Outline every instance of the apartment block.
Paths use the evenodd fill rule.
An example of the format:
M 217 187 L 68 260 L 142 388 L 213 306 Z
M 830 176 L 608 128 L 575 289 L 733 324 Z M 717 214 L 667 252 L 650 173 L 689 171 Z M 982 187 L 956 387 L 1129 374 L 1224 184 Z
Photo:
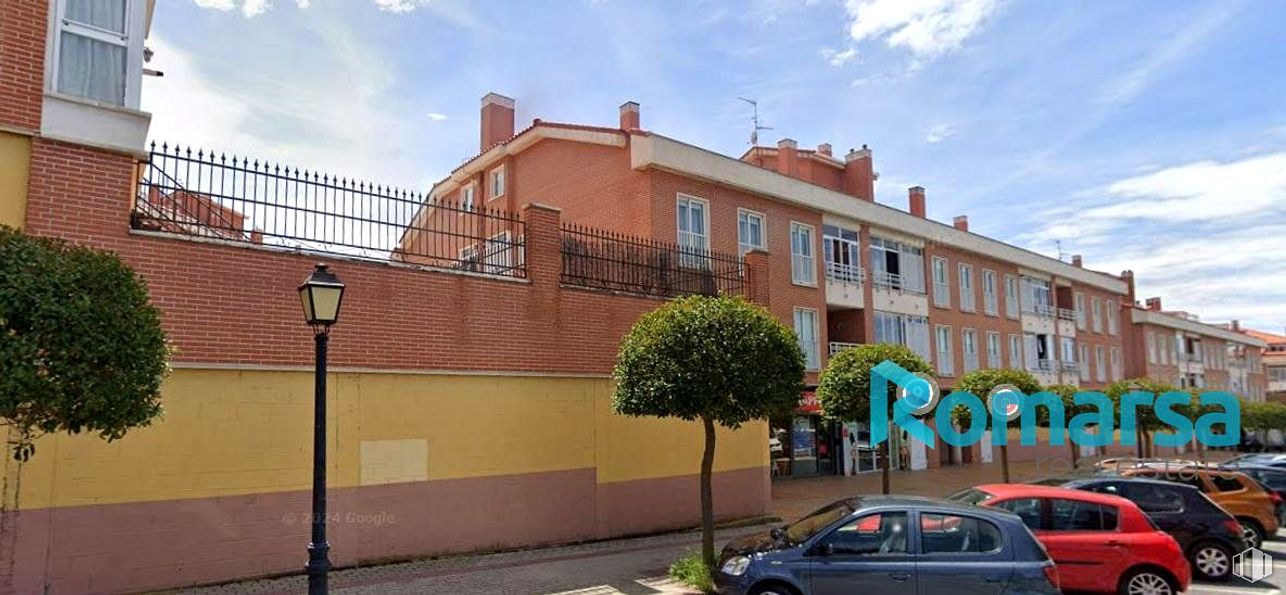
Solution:
M 1251 337 L 1264 341 L 1266 345 L 1262 355 L 1262 362 L 1265 376 L 1267 400 L 1279 402 L 1286 402 L 1286 335 L 1272 333 L 1249 329 L 1241 329 L 1241 332 Z
M 1263 351 L 1268 345 L 1264 340 L 1243 332 L 1236 320 L 1226 325 L 1205 324 L 1188 312 L 1164 310 L 1161 297 L 1151 297 L 1140 304 L 1132 302 L 1121 311 L 1131 322 L 1127 353 L 1127 366 L 1131 371 L 1131 376 L 1146 377 L 1186 389 L 1225 390 L 1251 401 L 1264 401 L 1267 396 L 1266 377 L 1263 364 Z

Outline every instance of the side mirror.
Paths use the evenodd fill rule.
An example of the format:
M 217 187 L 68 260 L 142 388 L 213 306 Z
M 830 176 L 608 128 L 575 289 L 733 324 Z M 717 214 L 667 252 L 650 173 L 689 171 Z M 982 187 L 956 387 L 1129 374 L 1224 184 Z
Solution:
M 824 557 L 828 557 L 834 554 L 834 544 L 829 542 L 825 542 L 815 547 L 813 552 L 815 556 Z

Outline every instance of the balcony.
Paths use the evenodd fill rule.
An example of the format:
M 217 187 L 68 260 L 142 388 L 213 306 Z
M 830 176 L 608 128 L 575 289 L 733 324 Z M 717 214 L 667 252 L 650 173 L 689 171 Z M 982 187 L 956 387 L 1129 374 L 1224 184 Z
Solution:
M 856 265 L 846 264 L 838 262 L 829 261 L 825 263 L 826 280 L 840 283 L 854 285 L 861 285 L 864 281 L 865 274 L 863 268 Z
M 1076 321 L 1076 314 L 1074 310 L 1070 309 L 1062 308 L 1057 308 L 1057 318 L 1061 320 L 1072 322 Z
M 1201 354 L 1191 353 L 1182 353 L 1182 359 L 1188 362 L 1201 363 L 1203 362 Z
M 875 271 L 873 278 L 873 283 L 875 287 L 897 291 L 900 291 L 902 287 L 902 279 L 900 274 L 881 271 Z
M 1060 361 L 1058 366 L 1060 370 L 1067 372 L 1077 372 L 1080 370 L 1080 366 L 1079 362 L 1073 361 Z
M 861 343 L 831 341 L 829 344 L 829 355 L 833 356 L 844 350 L 862 345 Z
M 1043 359 L 1039 359 L 1036 363 L 1036 370 L 1041 371 L 1056 371 L 1058 368 L 1058 364 L 1055 360 Z

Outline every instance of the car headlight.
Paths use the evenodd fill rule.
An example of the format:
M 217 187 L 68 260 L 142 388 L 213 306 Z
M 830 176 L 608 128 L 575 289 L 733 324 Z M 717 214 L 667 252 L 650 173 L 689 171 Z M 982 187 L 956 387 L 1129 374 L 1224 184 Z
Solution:
M 728 575 L 735 576 L 740 576 L 745 573 L 751 560 L 748 556 L 734 556 L 725 561 L 721 568 L 722 572 Z

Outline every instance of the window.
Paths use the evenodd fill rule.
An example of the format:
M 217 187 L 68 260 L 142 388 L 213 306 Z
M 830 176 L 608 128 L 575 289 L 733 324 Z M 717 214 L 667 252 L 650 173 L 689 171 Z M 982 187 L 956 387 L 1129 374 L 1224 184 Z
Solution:
M 1050 500 L 1050 531 L 1113 531 L 1117 529 L 1119 515 L 1117 507 L 1074 500 L 1056 498 Z
M 860 264 L 860 245 L 857 231 L 832 225 L 823 225 L 823 245 L 827 279 L 843 283 L 858 284 L 862 281 L 863 276 Z
M 996 282 L 996 272 L 988 270 L 983 270 L 982 275 L 984 303 L 984 313 L 994 316 L 998 314 L 998 300 Z
M 1120 495 L 1134 502 L 1146 513 L 1182 513 L 1185 509 L 1183 496 L 1175 489 L 1159 485 L 1141 482 L 1127 482 L 1119 485 Z
M 127 0 L 67 0 L 58 3 L 61 13 L 58 23 L 58 37 L 55 48 L 56 66 L 55 88 L 57 92 L 111 104 L 125 106 L 129 95 L 131 104 L 137 102 L 137 91 L 127 92 L 127 81 L 132 77 L 126 62 L 130 51 L 130 32 L 127 23 L 129 13 Z
M 1084 294 L 1080 293 L 1075 293 L 1074 298 L 1074 304 L 1076 324 L 1076 328 L 1082 331 L 1086 329 L 1086 312 Z
M 1022 295 L 1022 311 L 1044 316 L 1053 316 L 1051 287 L 1048 280 L 1022 276 L 1021 281 Z
M 1001 349 L 1001 339 L 1000 333 L 992 331 L 987 332 L 987 366 L 990 368 L 1003 368 Z
M 899 242 L 872 236 L 870 248 L 871 267 L 873 274 L 873 282 L 878 287 L 923 294 L 925 290 L 925 283 L 923 267 L 923 250 L 917 247 L 906 245 Z
M 1216 491 L 1221 492 L 1230 492 L 1243 490 L 1247 488 L 1234 476 L 1218 474 L 1211 474 L 1209 477 Z
M 1041 521 L 1042 511 L 1042 500 L 1037 498 L 1017 498 L 996 503 L 994 507 L 1009 511 L 1019 516 L 1027 527 L 1032 530 L 1038 530 L 1042 529 Z
M 1108 300 L 1106 306 L 1107 323 L 1108 333 L 1111 335 L 1118 335 L 1118 309 L 1113 300 Z
M 1110 350 L 1110 359 L 1109 361 L 1110 377 L 1112 381 L 1120 381 L 1123 377 L 1123 369 L 1120 349 L 1116 347 L 1112 347 Z
M 704 262 L 709 248 L 708 223 L 708 203 L 701 199 L 679 195 L 677 202 L 677 237 L 680 248 L 683 252 L 680 262 L 686 266 L 698 266 Z
M 1103 346 L 1095 346 L 1095 374 L 1097 382 L 1107 382 L 1107 377 L 1105 365 L 1105 354 Z
M 1006 274 L 1005 277 L 1005 289 L 1006 311 L 1007 317 L 1015 319 L 1019 317 L 1019 311 L 1020 307 L 1018 293 L 1018 283 L 1016 277 Z
M 1013 369 L 1023 369 L 1023 359 L 1022 336 L 1012 333 L 1009 337 L 1009 367 Z
M 995 525 L 988 521 L 972 517 L 929 513 L 921 513 L 921 545 L 923 554 L 948 553 L 990 553 L 1000 551 L 1002 543 L 1001 532 Z
M 471 184 L 464 187 L 461 192 L 460 208 L 464 211 L 472 211 L 474 206 L 475 186 Z
M 491 179 L 490 198 L 495 198 L 503 195 L 505 191 L 505 172 L 503 167 L 495 168 L 491 173 Z
M 1088 345 L 1082 344 L 1078 348 L 1079 354 L 1078 360 L 1079 378 L 1082 381 L 1090 381 L 1089 354 L 1089 350 Z
M 928 318 L 921 316 L 907 315 L 875 311 L 874 316 L 875 329 L 873 334 L 876 343 L 882 343 L 904 345 L 927 360 L 932 359 L 930 345 Z
M 960 295 L 960 310 L 968 312 L 975 311 L 976 307 L 975 301 L 976 297 L 973 282 L 973 270 L 972 265 L 961 263 L 958 270 Z
M 1150 331 L 1145 333 L 1145 343 L 1147 347 L 1147 360 L 1149 364 L 1157 364 L 1157 352 L 1155 339 L 1157 338 Z
M 1091 297 L 1091 319 L 1093 332 L 1098 333 L 1102 333 L 1103 329 L 1102 320 L 1102 307 L 1101 300 L 1097 297 Z
M 1074 338 L 1068 337 L 1059 337 L 1059 357 L 1061 362 L 1072 365 L 1076 364 L 1076 359 L 1075 342 Z
M 815 284 L 815 263 L 813 241 L 814 228 L 812 226 L 792 221 L 790 227 L 792 262 L 792 281 L 797 284 L 811 285 Z
M 935 327 L 936 339 L 936 348 L 937 354 L 936 359 L 938 374 L 945 376 L 954 376 L 953 366 L 952 337 L 951 327 L 944 325 L 938 325 Z
M 494 274 L 507 274 L 517 265 L 519 246 L 510 240 L 510 235 L 508 231 L 504 231 L 490 237 L 485 245 L 482 257 L 483 271 Z
M 764 217 L 761 213 L 740 209 L 738 209 L 738 237 L 740 254 L 744 255 L 753 250 L 765 250 L 764 235 Z
M 962 329 L 962 351 L 964 358 L 964 365 L 963 372 L 967 373 L 978 369 L 979 365 L 977 338 L 975 329 Z
M 939 257 L 932 257 L 933 294 L 934 305 L 945 308 L 950 307 L 950 301 L 949 279 L 948 262 L 945 258 Z
M 803 352 L 805 357 L 806 369 L 811 370 L 820 370 L 820 356 L 818 332 L 818 312 L 812 309 L 802 308 L 794 308 L 794 325 L 800 348 Z
M 837 529 L 824 538 L 823 546 L 829 549 L 832 555 L 859 555 L 904 554 L 908 553 L 908 521 L 906 512 L 885 512 L 861 517 Z
M 1050 335 L 1042 334 L 1024 333 L 1024 358 L 1027 370 L 1052 370 L 1054 367 L 1053 363 L 1054 359 L 1053 348 Z

